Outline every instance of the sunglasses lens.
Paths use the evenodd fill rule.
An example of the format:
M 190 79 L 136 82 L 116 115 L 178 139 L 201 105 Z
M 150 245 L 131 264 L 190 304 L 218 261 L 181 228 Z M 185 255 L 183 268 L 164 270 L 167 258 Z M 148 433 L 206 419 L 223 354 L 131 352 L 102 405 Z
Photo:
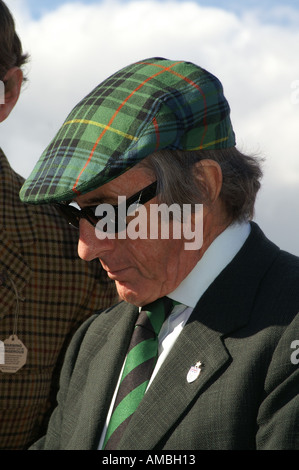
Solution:
M 96 207 L 92 208 L 85 208 L 85 209 L 80 211 L 84 219 L 85 218 L 87 220 L 95 227 L 99 220 L 99 216 L 98 218 L 95 214 L 95 211 Z
M 58 211 L 66 220 L 69 224 L 78 229 L 79 229 L 80 219 L 82 218 L 86 219 L 89 223 L 100 231 L 107 233 L 118 233 L 126 230 L 127 223 L 126 222 L 127 213 L 127 209 L 131 206 L 136 206 L 136 209 L 139 205 L 144 204 L 156 196 L 157 182 L 154 182 L 125 201 L 123 206 L 110 206 L 113 210 L 113 214 L 104 210 L 102 215 L 96 215 L 96 210 L 98 206 L 84 207 L 86 208 L 81 209 L 76 202 L 72 202 L 68 205 L 63 203 L 55 205 Z M 123 215 L 122 207 L 124 209 L 125 215 Z
M 56 207 L 61 216 L 65 219 L 68 223 L 76 228 L 79 228 L 79 222 L 80 218 L 78 214 L 79 211 L 75 208 L 71 206 L 67 206 L 62 204 L 57 204 Z

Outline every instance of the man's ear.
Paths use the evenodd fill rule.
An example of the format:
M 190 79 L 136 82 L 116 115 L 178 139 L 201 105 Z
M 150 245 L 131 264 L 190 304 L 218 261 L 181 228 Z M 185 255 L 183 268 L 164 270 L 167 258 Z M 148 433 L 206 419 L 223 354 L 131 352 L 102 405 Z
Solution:
M 199 183 L 199 187 L 203 189 L 205 195 L 208 199 L 210 203 L 214 203 L 218 199 L 222 186 L 222 171 L 220 165 L 216 161 L 209 159 L 205 159 L 195 163 L 194 168 L 195 176 Z
M 23 80 L 23 74 L 21 69 L 17 67 L 12 67 L 6 74 L 3 79 L 5 86 L 5 94 L 4 98 L 5 102 L 4 104 L 0 104 L 0 122 L 4 121 L 8 116 L 11 112 L 18 100 L 20 93 Z

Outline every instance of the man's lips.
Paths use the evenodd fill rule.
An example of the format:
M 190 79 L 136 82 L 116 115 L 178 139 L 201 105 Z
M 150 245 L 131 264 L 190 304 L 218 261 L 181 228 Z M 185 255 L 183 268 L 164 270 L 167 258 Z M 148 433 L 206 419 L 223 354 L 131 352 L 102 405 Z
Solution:
M 123 280 L 126 274 L 130 268 L 128 268 L 116 269 L 112 270 L 108 268 L 104 268 L 107 272 L 108 277 L 113 280 Z

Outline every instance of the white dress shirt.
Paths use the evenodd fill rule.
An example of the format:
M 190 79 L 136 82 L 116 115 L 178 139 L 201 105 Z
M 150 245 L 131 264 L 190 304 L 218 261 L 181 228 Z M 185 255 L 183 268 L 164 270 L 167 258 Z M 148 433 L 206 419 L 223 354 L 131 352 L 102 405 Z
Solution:
M 249 223 L 236 223 L 231 225 L 214 240 L 195 267 L 182 282 L 175 291 L 166 296 L 180 303 L 180 305 L 175 306 L 171 314 L 162 326 L 158 339 L 159 343 L 158 359 L 148 386 L 149 387 L 183 328 L 190 316 L 195 306 L 206 290 L 227 265 L 231 262 L 243 245 L 250 233 L 251 228 Z M 103 444 L 108 424 L 110 419 L 120 380 L 119 379 L 111 404 L 104 429 L 100 440 L 99 449 L 102 449 Z

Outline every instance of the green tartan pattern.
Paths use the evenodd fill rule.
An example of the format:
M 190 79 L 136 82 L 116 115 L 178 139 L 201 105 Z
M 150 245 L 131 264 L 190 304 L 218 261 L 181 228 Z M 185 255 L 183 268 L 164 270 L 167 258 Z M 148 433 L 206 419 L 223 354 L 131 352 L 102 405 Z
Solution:
M 70 200 L 77 196 L 91 191 L 115 178 L 155 151 L 166 148 L 186 150 L 227 148 L 235 145 L 235 139 L 230 118 L 230 109 L 219 80 L 207 71 L 192 63 L 162 59 L 148 59 L 123 68 L 100 84 L 73 109 L 53 140 L 44 152 L 22 189 L 20 195 L 22 201 L 35 204 Z

